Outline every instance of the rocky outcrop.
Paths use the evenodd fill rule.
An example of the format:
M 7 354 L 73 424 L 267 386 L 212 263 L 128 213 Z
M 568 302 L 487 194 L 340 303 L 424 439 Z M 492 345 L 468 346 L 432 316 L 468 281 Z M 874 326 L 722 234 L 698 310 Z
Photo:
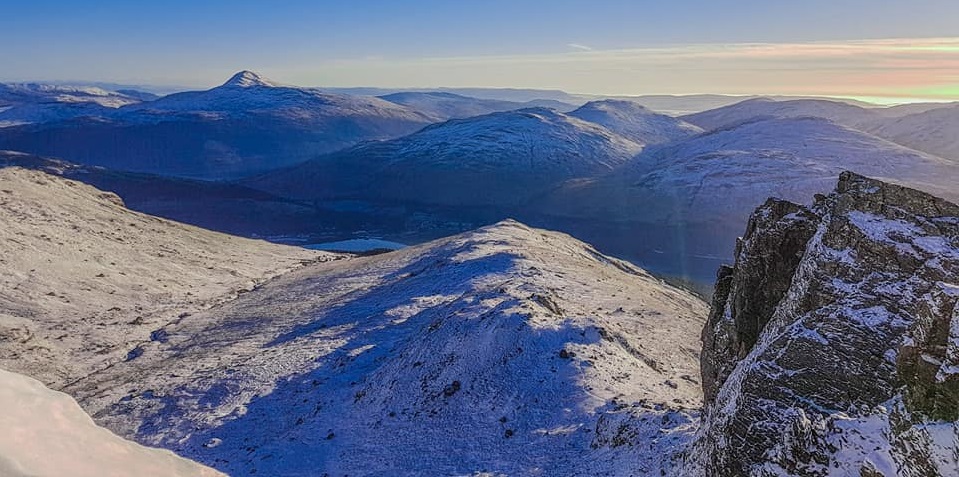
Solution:
M 772 316 L 776 306 L 788 289 L 807 243 L 816 230 L 816 216 L 802 206 L 778 199 L 770 199 L 750 217 L 744 237 L 737 244 L 735 268 L 722 266 L 718 274 L 717 285 L 709 318 L 703 334 L 704 349 L 701 364 L 706 399 L 714 399 L 720 386 L 731 372 L 736 362 L 744 357 L 755 344 L 760 333 Z
M 844 172 L 834 193 L 818 197 L 812 209 L 772 199 L 755 211 L 737 248 L 736 266 L 720 270 L 712 311 L 703 334 L 702 371 L 707 408 L 702 427 L 687 457 L 686 474 L 714 476 L 842 475 L 863 476 L 916 476 L 959 475 L 959 225 L 959 206 L 924 193 Z

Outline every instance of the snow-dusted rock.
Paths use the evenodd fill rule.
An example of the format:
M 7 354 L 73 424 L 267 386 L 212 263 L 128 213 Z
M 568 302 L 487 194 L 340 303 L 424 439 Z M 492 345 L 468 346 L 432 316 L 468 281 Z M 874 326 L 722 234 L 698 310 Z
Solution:
M 224 474 L 179 457 L 167 450 L 153 449 L 125 440 L 96 425 L 72 398 L 65 394 L 50 390 L 37 380 L 0 369 L 0 475 L 7 477 L 131 477 L 216 477 Z
M 704 334 L 703 380 L 708 402 L 707 415 L 681 475 L 738 476 L 905 476 L 959 475 L 959 381 L 956 339 L 959 301 L 959 206 L 918 191 L 844 172 L 834 193 L 820 197 L 812 208 L 772 200 L 756 211 L 740 244 L 735 267 L 723 270 Z
M 619 100 L 602 100 L 588 103 L 568 114 L 571 116 L 603 126 L 612 131 L 637 143 L 646 145 L 670 142 L 687 138 L 702 133 L 703 129 L 680 119 L 654 112 L 633 101 Z
M 271 277 L 299 266 L 302 262 L 325 258 L 331 255 L 210 232 L 127 210 L 118 196 L 70 180 L 40 172 L 11 167 L 0 169 L 0 367 L 35 377 L 56 388 L 122 360 L 141 343 L 150 342 L 151 333 L 192 313 L 247 291 Z
M 142 354 L 67 387 L 102 425 L 143 443 L 165 447 L 234 475 L 626 475 L 658 476 L 669 468 L 695 428 L 701 394 L 698 379 L 698 330 L 702 328 L 705 304 L 692 295 L 666 285 L 629 264 L 597 253 L 593 248 L 567 236 L 506 221 L 473 232 L 382 255 L 315 265 L 285 275 L 234 300 L 163 328 L 161 338 L 142 348 Z

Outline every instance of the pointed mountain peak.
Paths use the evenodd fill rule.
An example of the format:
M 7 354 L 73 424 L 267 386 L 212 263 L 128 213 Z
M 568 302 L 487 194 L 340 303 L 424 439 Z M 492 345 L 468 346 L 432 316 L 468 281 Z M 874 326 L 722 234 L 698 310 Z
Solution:
M 223 86 L 242 87 L 266 86 L 269 87 L 276 86 L 276 84 L 264 78 L 253 71 L 245 70 L 237 73 L 228 80 Z

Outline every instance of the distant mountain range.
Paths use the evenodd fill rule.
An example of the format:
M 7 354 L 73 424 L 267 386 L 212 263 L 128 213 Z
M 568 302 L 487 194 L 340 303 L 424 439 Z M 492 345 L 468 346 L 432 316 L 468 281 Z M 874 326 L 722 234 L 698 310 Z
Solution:
M 900 106 L 885 108 L 865 108 L 851 104 L 822 100 L 806 100 L 774 101 L 767 99 L 755 99 L 716 109 L 686 116 L 682 118 L 707 130 L 721 129 L 760 117 L 819 117 L 875 135 L 914 149 L 942 157 L 959 161 L 959 141 L 955 133 L 959 128 L 959 106 L 952 104 L 936 104 L 932 103 Z
M 662 274 L 688 277 L 701 284 L 710 283 L 716 264 L 730 258 L 729 249 L 750 210 L 771 195 L 797 201 L 825 191 L 843 169 L 902 183 L 953 199 L 958 154 L 955 134 L 959 110 L 953 105 L 919 104 L 882 108 L 823 99 L 751 98 L 709 95 L 596 100 L 582 104 L 583 97 L 553 91 L 484 89 L 398 92 L 377 97 L 343 93 L 381 94 L 382 90 L 320 90 L 279 85 L 251 72 L 240 72 L 220 87 L 151 99 L 89 88 L 8 86 L 6 113 L 37 103 L 57 114 L 35 117 L 33 123 L 0 128 L 0 147 L 43 156 L 6 155 L 6 163 L 53 171 L 119 193 L 132 208 L 222 231 L 289 242 L 378 238 L 413 244 L 515 216 L 534 225 L 565 230 Z M 654 100 L 685 108 L 700 104 L 726 104 L 719 108 L 680 117 L 665 115 L 641 104 Z M 68 162 L 52 167 L 47 156 Z
M 285 166 L 364 141 L 397 137 L 413 132 L 432 122 L 428 116 L 397 104 L 375 98 L 327 94 L 316 90 L 275 85 L 251 72 L 241 72 L 219 87 L 206 91 L 172 94 L 153 101 L 131 104 L 111 110 L 101 109 L 89 115 L 0 129 L 0 148 L 58 157 L 77 163 L 105 166 L 115 169 L 199 178 L 220 179 L 240 176 Z
M 429 115 L 439 121 L 451 119 L 460 119 L 493 113 L 537 107 L 543 107 L 555 109 L 561 112 L 567 112 L 576 108 L 573 105 L 555 100 L 541 99 L 536 99 L 524 102 L 475 98 L 447 92 L 402 92 L 380 96 L 381 99 L 406 106 Z

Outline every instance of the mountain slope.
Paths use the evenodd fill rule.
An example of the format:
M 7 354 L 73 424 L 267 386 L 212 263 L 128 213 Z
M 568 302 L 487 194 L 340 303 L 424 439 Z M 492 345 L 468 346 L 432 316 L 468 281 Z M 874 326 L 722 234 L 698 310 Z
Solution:
M 626 166 L 607 176 L 569 183 L 536 202 L 536 210 L 542 213 L 583 221 L 601 217 L 618 224 L 611 233 L 640 233 L 649 226 L 670 227 L 671 233 L 664 237 L 654 237 L 642 243 L 625 243 L 616 253 L 673 266 L 681 265 L 695 271 L 699 280 L 709 280 L 719 261 L 727 259 L 734 242 L 752 209 L 770 196 L 801 202 L 816 194 L 829 192 L 840 172 L 849 170 L 909 185 L 950 198 L 959 197 L 955 184 L 959 168 L 952 162 L 905 148 L 870 135 L 815 118 L 761 120 L 706 134 L 662 147 L 650 147 Z M 607 237 L 587 236 L 590 241 L 606 247 Z M 629 222 L 638 225 L 627 229 Z
M 127 477 L 133 475 L 147 477 L 215 477 L 223 474 L 176 456 L 169 451 L 148 448 L 126 441 L 95 425 L 74 400 L 68 396 L 45 388 L 42 383 L 28 377 L 0 370 L 0 426 L 4 431 L 0 436 L 0 473 L 6 477 L 59 477 L 67 475 L 74 477 Z
M 317 90 L 276 85 L 250 72 L 240 72 L 223 85 L 210 90 L 172 94 L 153 101 L 130 105 L 94 116 L 40 124 L 3 128 L 0 132 L 0 148 L 58 157 L 81 164 L 106 166 L 115 169 L 190 177 L 220 179 L 245 175 L 285 166 L 364 141 L 397 137 L 416 131 L 432 121 L 424 115 L 399 105 L 375 98 L 327 94 Z
M 937 108 L 922 112 L 873 122 L 865 128 L 868 132 L 905 146 L 959 162 L 959 106 L 955 106 Z
M 452 93 L 435 91 L 427 92 L 413 91 L 396 93 L 380 96 L 381 99 L 405 106 L 428 115 L 436 120 L 441 121 L 452 119 L 460 119 L 488 114 L 496 112 L 510 111 L 534 107 L 551 107 L 564 112 L 575 108 L 569 104 L 547 100 L 534 100 L 526 102 L 521 102 L 475 98 Z
M 673 465 L 674 454 L 694 431 L 700 393 L 696 376 L 697 336 L 706 306 L 697 298 L 666 285 L 631 265 L 602 255 L 568 236 L 534 229 L 509 221 L 462 235 L 383 255 L 320 264 L 289 273 L 235 300 L 164 328 L 164 339 L 143 347 L 143 353 L 68 387 L 103 425 L 141 442 L 167 447 L 235 475 L 387 475 L 521 475 L 559 472 L 565 475 L 658 475 Z
M 493 114 L 434 125 L 414 134 L 390 141 L 366 144 L 311 161 L 304 164 L 251 179 L 246 184 L 281 196 L 302 199 L 358 198 L 368 200 L 404 201 L 425 204 L 465 206 L 516 206 L 568 179 L 608 172 L 640 151 L 641 146 L 601 127 L 548 109 L 534 108 Z
M 704 132 L 701 128 L 677 118 L 655 113 L 633 101 L 611 100 L 603 100 L 588 103 L 568 114 L 571 116 L 600 125 L 624 137 L 644 145 L 664 143 L 687 138 Z
M 0 167 L 19 167 L 36 170 L 78 181 L 118 195 L 127 207 L 133 210 L 221 232 L 248 237 L 273 237 L 308 236 L 334 230 L 362 227 L 364 215 L 355 211 L 350 213 L 321 210 L 311 205 L 277 197 L 261 191 L 228 182 L 195 180 L 141 173 L 118 171 L 96 166 L 83 166 L 60 160 L 11 151 L 0 151 Z
M 959 352 L 959 206 L 927 194 L 844 172 L 834 193 L 819 197 L 811 208 L 772 199 L 754 213 L 742 241 L 737 245 L 735 266 L 721 269 L 710 318 L 703 332 L 703 381 L 709 406 L 704 425 L 687 460 L 690 466 L 676 473 L 685 476 L 775 475 L 911 477 L 959 474 Z
M 116 196 L 70 180 L 35 171 L 9 167 L 0 169 L 0 308 L 0 368 L 28 374 L 56 388 L 126 358 L 138 343 L 150 341 L 152 332 L 170 322 L 184 319 L 191 313 L 245 292 L 271 277 L 307 262 L 330 257 L 326 254 L 218 234 L 129 211 Z

